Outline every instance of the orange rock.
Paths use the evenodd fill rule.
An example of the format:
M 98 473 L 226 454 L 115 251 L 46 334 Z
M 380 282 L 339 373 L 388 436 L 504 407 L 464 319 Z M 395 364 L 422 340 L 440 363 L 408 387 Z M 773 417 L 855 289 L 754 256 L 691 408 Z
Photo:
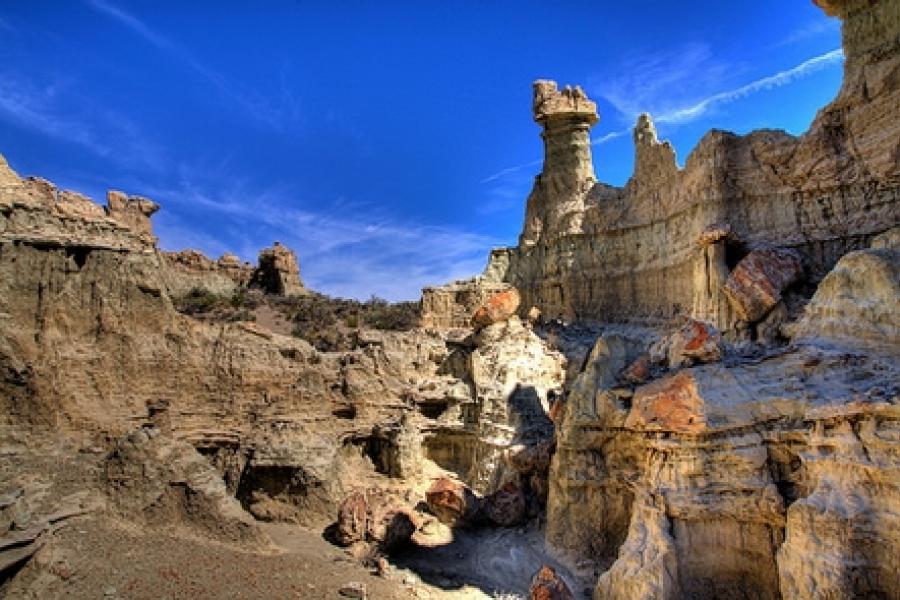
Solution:
M 426 492 L 426 501 L 430 510 L 441 522 L 451 525 L 461 524 L 471 518 L 477 510 L 477 499 L 472 491 L 464 484 L 446 477 L 442 477 L 434 482 Z
M 348 545 L 365 539 L 367 528 L 367 503 L 365 494 L 358 491 L 349 495 L 339 506 L 336 537 L 340 543 Z
M 684 327 L 672 336 L 668 353 L 669 367 L 673 368 L 690 365 L 696 363 L 709 363 L 721 360 L 723 355 L 723 347 L 721 333 L 709 324 L 695 320 L 690 320 Z
M 478 308 L 474 312 L 471 322 L 474 329 L 480 329 L 489 325 L 507 320 L 515 314 L 520 304 L 521 300 L 519 292 L 514 288 L 493 294 Z
M 553 568 L 545 564 L 541 568 L 533 577 L 529 591 L 531 600 L 574 600 L 574 596 L 566 584 Z
M 622 371 L 619 377 L 622 380 L 632 384 L 639 384 L 645 382 L 650 376 L 650 360 L 649 355 L 643 354 L 634 361 Z
M 683 371 L 676 374 L 640 387 L 635 392 L 631 409 L 625 423 L 625 428 L 644 430 L 669 431 L 683 433 L 698 433 L 706 429 L 707 425 L 704 410 L 704 402 L 698 392 L 695 379 L 689 371 Z
M 565 409 L 565 405 L 562 398 L 556 398 L 550 401 L 550 406 L 548 415 L 552 422 L 558 425 L 561 421 L 564 415 Z

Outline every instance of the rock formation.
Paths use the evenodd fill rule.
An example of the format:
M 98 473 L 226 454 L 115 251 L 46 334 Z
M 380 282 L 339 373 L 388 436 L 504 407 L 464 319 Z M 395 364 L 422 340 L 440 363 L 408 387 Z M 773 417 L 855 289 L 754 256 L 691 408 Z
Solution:
M 295 254 L 289 249 L 275 241 L 273 247 L 265 249 L 260 252 L 258 266 L 252 278 L 251 284 L 260 287 L 268 293 L 288 296 L 302 294 L 305 290 L 300 278 L 299 265 Z
M 769 130 L 741 136 L 712 130 L 679 168 L 672 145 L 661 141 L 648 114 L 635 124 L 635 174 L 621 189 L 595 181 L 589 133 L 599 116 L 582 89 L 535 82 L 533 116 L 543 131 L 545 162 L 529 196 L 519 246 L 494 250 L 482 276 L 423 291 L 421 328 L 382 332 L 344 322 L 350 349 L 326 353 L 247 312 L 228 319 L 197 319 L 174 309 L 185 294 L 239 300 L 248 294 L 297 312 L 304 294 L 296 254 L 280 244 L 262 251 L 256 268 L 228 254 L 214 261 L 195 251 L 160 252 L 152 227 L 155 202 L 111 191 L 104 206 L 38 178 L 20 178 L 0 157 L 0 485 L 0 592 L 52 598 L 73 575 L 54 551 L 89 552 L 81 539 L 62 538 L 48 551 L 56 525 L 91 510 L 108 538 L 145 540 L 162 530 L 182 541 L 211 540 L 267 562 L 274 559 L 264 520 L 327 533 L 342 549 L 387 577 L 408 543 L 416 545 L 413 560 L 442 560 L 434 580 L 443 591 L 455 589 L 445 572 L 493 584 L 498 571 L 520 574 L 515 586 L 537 598 L 652 599 L 897 597 L 900 592 L 900 201 L 900 5 L 886 0 L 819 0 L 824 9 L 842 19 L 846 62 L 843 88 L 800 138 Z M 339 589 L 366 594 L 364 584 L 344 582 Z

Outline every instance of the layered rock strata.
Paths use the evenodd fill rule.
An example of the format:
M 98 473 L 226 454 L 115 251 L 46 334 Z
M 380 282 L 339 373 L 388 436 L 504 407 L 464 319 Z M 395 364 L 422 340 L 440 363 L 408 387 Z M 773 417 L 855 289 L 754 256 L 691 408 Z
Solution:
M 595 104 L 578 88 L 557 89 L 556 83 L 542 80 L 534 83 L 534 118 L 543 127 L 544 165 L 528 198 L 524 225 L 518 246 L 493 251 L 483 279 L 512 284 L 522 293 L 522 311 L 537 307 L 546 318 L 591 319 L 610 321 L 661 319 L 689 315 L 727 331 L 744 319 L 760 320 L 764 316 L 735 313 L 721 290 L 730 271 L 752 249 L 767 247 L 798 251 L 807 281 L 817 283 L 846 252 L 867 247 L 872 237 L 900 223 L 900 124 L 900 86 L 898 82 L 900 11 L 895 2 L 827 2 L 829 9 L 843 20 L 843 43 L 846 57 L 844 81 L 836 99 L 820 111 L 807 132 L 798 138 L 776 130 L 760 130 L 742 136 L 718 130 L 708 132 L 679 168 L 672 145 L 660 142 L 649 114 L 641 115 L 634 129 L 635 172 L 623 188 L 595 182 L 588 130 L 598 121 Z
M 509 312 L 494 315 L 477 336 L 468 328 L 457 337 L 437 332 L 359 332 L 356 349 L 346 352 L 319 352 L 301 339 L 280 335 L 251 322 L 219 323 L 199 321 L 176 312 L 171 298 L 196 287 L 219 294 L 257 283 L 272 294 L 304 293 L 293 252 L 279 245 L 264 251 L 252 278 L 248 267 L 227 256 L 214 263 L 194 252 L 165 254 L 157 250 L 148 217 L 155 205 L 143 199 L 124 200 L 131 208 L 106 210 L 88 199 L 39 180 L 19 178 L 4 162 L 0 174 L 0 374 L 0 437 L 16 431 L 51 431 L 89 446 L 120 437 L 143 423 L 158 428 L 164 435 L 194 446 L 216 465 L 230 490 L 256 518 L 307 523 L 331 520 L 336 505 L 363 471 L 395 478 L 415 479 L 426 454 L 485 494 L 521 476 L 504 462 L 504 451 L 515 444 L 537 443 L 553 433 L 546 415 L 548 392 L 561 386 L 563 359 Z

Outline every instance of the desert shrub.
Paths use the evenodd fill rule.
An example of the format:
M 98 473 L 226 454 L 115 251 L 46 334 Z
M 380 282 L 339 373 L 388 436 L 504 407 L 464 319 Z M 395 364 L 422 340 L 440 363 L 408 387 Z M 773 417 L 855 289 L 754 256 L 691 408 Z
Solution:
M 215 294 L 203 288 L 195 288 L 181 297 L 173 300 L 176 309 L 185 314 L 192 315 L 208 313 L 217 308 L 228 305 L 228 298 Z
M 354 300 L 330 297 L 318 294 L 310 294 L 304 296 L 284 298 L 270 298 L 270 302 L 277 305 L 278 309 L 288 316 L 294 323 L 293 334 L 307 341 L 321 351 L 338 351 L 352 349 L 356 343 L 355 329 L 359 327 L 367 327 L 385 330 L 408 330 L 417 326 L 419 319 L 419 302 L 391 303 L 376 296 L 365 302 Z
M 360 306 L 360 311 L 364 323 L 371 327 L 382 330 L 405 331 L 415 328 L 418 324 L 420 316 L 420 307 L 419 302 L 402 302 L 392 303 L 374 296 Z
M 181 297 L 173 299 L 174 307 L 181 313 L 206 320 L 231 322 L 242 321 L 251 321 L 255 319 L 251 311 L 258 306 L 261 301 L 257 294 L 241 289 L 231 295 L 224 295 L 216 294 L 202 288 L 195 288 Z

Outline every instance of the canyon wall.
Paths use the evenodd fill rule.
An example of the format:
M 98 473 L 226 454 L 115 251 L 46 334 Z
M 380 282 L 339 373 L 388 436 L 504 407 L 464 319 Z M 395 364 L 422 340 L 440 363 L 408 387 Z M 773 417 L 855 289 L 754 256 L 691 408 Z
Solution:
M 872 237 L 900 222 L 900 58 L 897 48 L 900 31 L 900 9 L 895 2 L 829 2 L 829 10 L 843 20 L 843 42 L 846 59 L 843 85 L 834 101 L 820 111 L 806 133 L 798 137 L 776 130 L 760 130 L 743 136 L 715 129 L 704 136 L 679 169 L 672 146 L 659 140 L 649 115 L 641 115 L 634 130 L 635 172 L 623 188 L 597 182 L 593 171 L 589 130 L 598 120 L 595 106 L 579 88 L 558 90 L 555 83 L 541 80 L 534 84 L 534 119 L 543 127 L 544 165 L 528 198 L 524 227 L 517 247 L 494 251 L 483 281 L 507 281 L 521 291 L 524 311 L 535 305 L 545 317 L 610 321 L 661 319 L 689 315 L 728 330 L 739 320 L 719 291 L 730 269 L 751 249 L 768 246 L 795 248 L 802 257 L 805 281 L 814 285 L 849 251 L 867 247 Z M 714 241 L 704 236 L 705 230 L 726 228 L 729 234 Z
M 10 441 L 64 435 L 83 447 L 106 446 L 136 427 L 151 425 L 207 454 L 220 470 L 230 490 L 258 518 L 328 523 L 348 487 L 361 484 L 359 466 L 368 462 L 372 474 L 415 479 L 424 454 L 457 473 L 479 491 L 488 492 L 515 476 L 503 463 L 504 451 L 531 435 L 549 437 L 547 395 L 562 385 L 562 359 L 515 317 L 457 338 L 423 330 L 405 332 L 358 330 L 354 350 L 322 353 L 302 339 L 276 333 L 245 318 L 235 322 L 203 321 L 177 312 L 174 302 L 183 294 L 225 297 L 253 288 L 289 303 L 290 296 L 309 294 L 300 281 L 296 255 L 280 243 L 262 251 L 256 268 L 227 255 L 213 262 L 195 250 L 169 254 L 158 250 L 149 218 L 159 207 L 147 199 L 111 192 L 106 207 L 40 179 L 18 177 L 3 160 L 0 170 L 0 438 Z

